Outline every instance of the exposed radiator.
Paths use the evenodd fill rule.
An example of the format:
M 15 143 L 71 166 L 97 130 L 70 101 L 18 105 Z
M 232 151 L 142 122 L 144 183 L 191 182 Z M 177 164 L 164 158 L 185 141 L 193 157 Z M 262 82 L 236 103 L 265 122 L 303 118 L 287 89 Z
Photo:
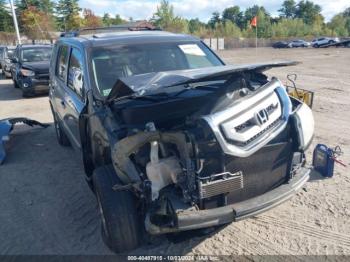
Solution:
M 232 192 L 243 188 L 243 172 L 238 172 L 233 174 L 229 172 L 225 172 L 223 173 L 217 174 L 207 177 L 199 179 L 199 196 L 201 199 L 208 198 L 222 194 Z

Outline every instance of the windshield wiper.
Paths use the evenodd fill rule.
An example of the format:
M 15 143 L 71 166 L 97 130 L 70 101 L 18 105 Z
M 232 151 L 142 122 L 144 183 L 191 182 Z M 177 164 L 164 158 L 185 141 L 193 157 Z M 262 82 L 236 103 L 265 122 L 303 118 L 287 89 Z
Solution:
M 172 97 L 167 93 L 159 93 L 147 95 L 140 95 L 136 93 L 133 93 L 133 94 L 121 97 L 113 100 L 113 102 L 118 102 L 120 101 L 129 99 L 130 100 L 135 100 L 139 99 L 142 100 L 146 100 L 154 102 L 157 102 L 164 99 Z
M 222 84 L 223 82 L 222 80 L 218 80 L 216 81 L 212 81 L 200 82 L 188 84 L 185 85 L 183 90 L 181 90 L 170 97 L 176 97 L 188 91 L 193 90 L 197 90 L 195 89 L 207 91 L 217 90 L 218 88 L 218 86 L 213 86 L 214 83 L 218 83 Z M 205 84 L 206 83 L 208 84 Z

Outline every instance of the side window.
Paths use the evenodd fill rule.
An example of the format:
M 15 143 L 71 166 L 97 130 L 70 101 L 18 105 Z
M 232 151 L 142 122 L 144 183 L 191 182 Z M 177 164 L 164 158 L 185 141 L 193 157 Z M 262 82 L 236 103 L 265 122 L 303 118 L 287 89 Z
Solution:
M 58 58 L 56 68 L 56 76 L 58 76 L 62 81 L 66 82 L 67 68 L 68 50 L 68 46 L 60 46 L 58 52 Z
M 14 57 L 18 59 L 19 59 L 19 54 L 18 56 L 19 50 L 20 49 L 16 48 L 14 53 Z
M 83 74 L 83 67 L 82 56 L 81 52 L 77 49 L 73 47 L 71 54 L 69 62 L 68 75 L 68 87 L 70 88 L 81 97 L 83 96 L 83 81 L 84 83 Z

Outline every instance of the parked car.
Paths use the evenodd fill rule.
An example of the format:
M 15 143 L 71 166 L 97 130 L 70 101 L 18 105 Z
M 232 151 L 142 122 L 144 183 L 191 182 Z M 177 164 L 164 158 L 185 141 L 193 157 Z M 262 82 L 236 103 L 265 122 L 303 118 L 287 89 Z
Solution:
M 333 44 L 339 42 L 339 38 L 321 37 L 322 38 L 317 38 L 313 40 L 312 39 L 311 45 L 314 47 L 318 48 L 318 47 L 330 44 Z
M 311 44 L 310 43 L 303 40 L 294 40 L 290 42 L 289 41 L 288 46 L 292 48 L 299 47 L 309 47 Z
M 8 46 L 6 49 L 5 57 L 4 62 L 2 67 L 2 71 L 6 78 L 12 78 L 11 70 L 12 64 L 12 60 L 14 53 L 16 47 L 14 46 Z
M 280 42 L 276 42 L 271 46 L 274 48 L 289 48 L 289 46 L 287 42 L 283 41 L 278 41 Z
M 14 53 L 14 55 L 11 61 L 13 63 L 11 69 L 12 78 L 14 82 L 14 88 L 21 88 L 23 97 L 28 97 L 33 96 L 38 93 L 49 92 L 49 64 L 52 51 L 52 46 L 48 45 L 18 45 Z
M 0 69 L 3 69 L 4 62 L 5 58 L 6 46 L 4 46 L 0 45 Z
M 55 44 L 50 66 L 50 101 L 58 143 L 64 146 L 71 146 L 81 152 L 87 181 L 95 193 L 102 219 L 102 233 L 105 243 L 116 252 L 125 252 L 135 248 L 142 242 L 143 234 L 163 234 L 215 226 L 241 220 L 265 211 L 292 197 L 308 181 L 310 169 L 306 167 L 305 152 L 312 140 L 314 128 L 313 115 L 309 107 L 298 100 L 289 97 L 281 81 L 274 77 L 268 78 L 263 72 L 271 68 L 296 64 L 292 62 L 281 62 L 245 65 L 227 65 L 199 39 L 191 36 L 158 31 L 137 31 L 133 27 L 131 31 L 69 37 L 61 37 Z

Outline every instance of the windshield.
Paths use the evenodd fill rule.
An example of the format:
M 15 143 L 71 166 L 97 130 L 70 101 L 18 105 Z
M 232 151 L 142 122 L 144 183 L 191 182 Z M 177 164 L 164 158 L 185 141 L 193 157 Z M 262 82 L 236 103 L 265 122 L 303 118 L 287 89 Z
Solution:
M 22 51 L 21 60 L 24 62 L 35 62 L 46 61 L 50 60 L 51 55 L 52 51 L 52 48 L 33 48 L 31 49 L 23 49 Z
M 124 46 L 98 47 L 94 48 L 92 52 L 92 60 L 93 72 L 96 86 L 103 96 L 107 96 L 116 82 L 119 78 L 155 72 L 159 72 L 200 68 L 216 66 L 223 66 L 222 62 L 204 45 L 200 42 L 183 43 L 165 43 L 137 44 Z
M 6 55 L 6 57 L 10 59 L 13 58 L 14 53 L 14 49 L 8 49 Z

